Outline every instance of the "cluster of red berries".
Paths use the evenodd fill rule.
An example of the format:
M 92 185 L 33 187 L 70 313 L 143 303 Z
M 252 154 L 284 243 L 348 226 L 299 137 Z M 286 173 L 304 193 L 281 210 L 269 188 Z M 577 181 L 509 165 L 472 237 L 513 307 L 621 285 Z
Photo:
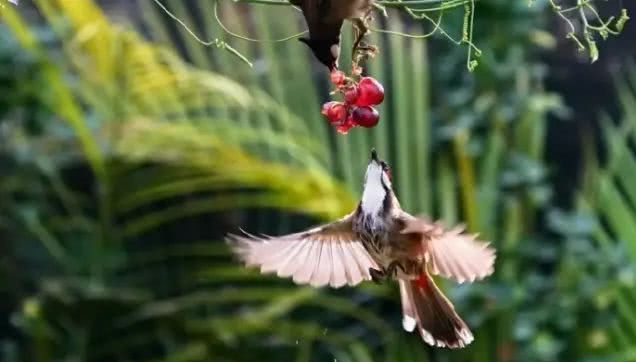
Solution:
M 377 105 L 383 102 L 384 98 L 384 90 L 382 85 L 375 79 L 371 77 L 362 77 L 359 82 L 355 82 L 353 79 L 347 78 L 343 71 L 336 70 L 331 73 L 331 81 L 338 88 L 337 92 L 344 94 L 344 102 L 331 101 L 324 104 L 322 108 L 322 113 L 336 129 L 339 133 L 346 134 L 352 127 L 359 126 L 370 128 L 376 126 L 379 121 L 379 113 L 373 106 Z

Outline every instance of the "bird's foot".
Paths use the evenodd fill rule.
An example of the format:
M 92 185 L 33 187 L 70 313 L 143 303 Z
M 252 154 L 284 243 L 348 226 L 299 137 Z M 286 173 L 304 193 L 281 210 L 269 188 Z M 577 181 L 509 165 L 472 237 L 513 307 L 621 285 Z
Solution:
M 373 268 L 369 268 L 369 275 L 370 273 L 372 279 L 376 284 L 380 284 L 385 280 L 387 276 L 385 272 L 381 270 L 378 270 Z
M 398 269 L 402 271 L 404 273 L 406 273 L 404 266 L 400 263 L 396 261 L 392 261 L 389 265 L 385 274 L 388 276 L 395 277 L 393 278 L 397 277 Z
M 372 279 L 375 283 L 379 284 L 389 278 L 396 278 L 398 273 L 398 269 L 405 273 L 406 273 L 404 266 L 399 262 L 395 261 L 391 262 L 387 268 L 383 270 L 373 269 L 375 268 L 369 268 L 369 273 Z

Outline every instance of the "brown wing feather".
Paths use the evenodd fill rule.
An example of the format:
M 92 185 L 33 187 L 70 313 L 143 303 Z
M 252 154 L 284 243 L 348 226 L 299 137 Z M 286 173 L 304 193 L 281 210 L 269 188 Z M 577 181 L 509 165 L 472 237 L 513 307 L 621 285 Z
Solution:
M 259 267 L 262 273 L 275 273 L 281 277 L 291 277 L 297 284 L 309 284 L 315 287 L 319 287 L 327 285 L 336 288 L 346 285 L 354 286 L 364 280 L 371 280 L 368 268 L 379 268 L 352 231 L 350 215 L 336 222 L 298 233 L 276 237 L 258 237 L 247 234 L 243 236 L 235 235 L 227 235 L 226 240 L 247 266 Z
M 464 227 L 458 227 L 448 230 L 444 229 L 441 223 L 428 221 L 405 214 L 404 221 L 405 226 L 400 233 L 407 234 L 419 234 L 422 239 L 423 249 L 433 274 L 440 275 L 455 280 L 460 283 L 467 282 L 472 282 L 486 277 L 493 273 L 496 256 L 495 248 L 490 247 L 488 242 L 478 240 L 477 235 L 464 233 Z

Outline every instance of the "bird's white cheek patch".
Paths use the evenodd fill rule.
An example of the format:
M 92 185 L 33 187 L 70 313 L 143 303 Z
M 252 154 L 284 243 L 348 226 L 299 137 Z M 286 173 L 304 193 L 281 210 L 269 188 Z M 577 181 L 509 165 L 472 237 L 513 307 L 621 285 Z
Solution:
M 391 187 L 392 183 L 390 178 L 389 177 L 386 172 L 383 172 L 383 173 L 382 177 L 385 185 L 387 185 L 387 187 Z

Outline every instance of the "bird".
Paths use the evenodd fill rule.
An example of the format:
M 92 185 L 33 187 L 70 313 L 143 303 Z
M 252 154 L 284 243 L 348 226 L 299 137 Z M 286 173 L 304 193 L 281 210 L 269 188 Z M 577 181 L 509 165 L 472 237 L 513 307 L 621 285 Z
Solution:
M 469 328 L 455 310 L 453 305 L 436 284 L 432 275 L 438 275 L 462 283 L 483 279 L 493 273 L 496 251 L 489 243 L 478 239 L 477 235 L 467 233 L 462 226 L 447 228 L 440 222 L 433 222 L 410 214 L 402 209 L 393 189 L 391 169 L 385 161 L 378 159 L 377 151 L 373 150 L 366 171 L 361 199 L 354 211 L 336 221 L 303 231 L 281 236 L 258 236 L 243 232 L 239 234 L 227 234 L 226 239 L 239 259 L 249 267 L 259 267 L 262 273 L 275 273 L 280 277 L 288 277 L 298 284 L 308 284 L 314 287 L 333 287 L 354 286 L 364 281 L 382 282 L 389 279 L 398 281 L 403 315 L 402 324 L 406 331 L 413 332 L 416 328 L 426 344 L 437 347 L 462 348 L 471 343 L 474 338 Z
M 373 0 L 288 0 L 291 4 L 299 7 L 302 11 L 308 27 L 309 38 L 302 37 L 298 39 L 309 47 L 317 59 L 331 71 L 338 69 L 338 59 L 340 55 L 340 41 L 341 29 L 345 19 L 351 19 L 355 30 L 354 53 L 368 30 L 367 19 L 373 7 Z

